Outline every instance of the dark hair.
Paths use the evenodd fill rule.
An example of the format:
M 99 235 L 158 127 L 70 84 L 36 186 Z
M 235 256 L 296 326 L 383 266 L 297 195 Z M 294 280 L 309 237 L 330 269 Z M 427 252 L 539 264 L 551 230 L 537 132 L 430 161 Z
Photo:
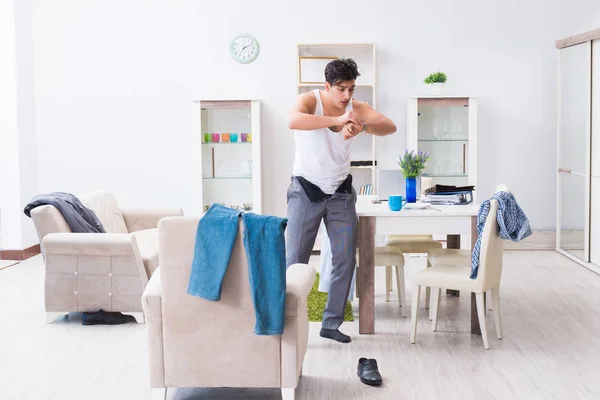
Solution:
M 353 59 L 349 58 L 342 58 L 331 61 L 327 64 L 325 70 L 325 80 L 332 85 L 336 85 L 343 81 L 355 80 L 360 74 L 358 71 L 358 67 L 356 63 Z

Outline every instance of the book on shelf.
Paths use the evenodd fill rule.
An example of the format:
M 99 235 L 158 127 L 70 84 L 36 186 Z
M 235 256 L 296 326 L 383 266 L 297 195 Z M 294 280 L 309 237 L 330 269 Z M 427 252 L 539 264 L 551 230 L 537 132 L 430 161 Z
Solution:
M 372 195 L 373 193 L 373 186 L 372 184 L 368 184 L 360 187 L 359 191 L 359 195 Z

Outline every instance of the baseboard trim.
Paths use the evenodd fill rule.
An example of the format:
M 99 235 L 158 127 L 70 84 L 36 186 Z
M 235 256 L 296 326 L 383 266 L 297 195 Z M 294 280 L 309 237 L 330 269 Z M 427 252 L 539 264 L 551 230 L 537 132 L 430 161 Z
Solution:
M 8 249 L 6 250 L 0 250 L 0 259 L 5 260 L 18 260 L 20 261 L 25 260 L 41 253 L 41 249 L 39 244 L 36 244 L 27 248 L 19 250 Z
M 533 231 L 531 235 L 525 239 L 521 241 L 517 242 L 513 242 L 509 240 L 504 240 L 504 250 L 556 250 L 556 231 Z

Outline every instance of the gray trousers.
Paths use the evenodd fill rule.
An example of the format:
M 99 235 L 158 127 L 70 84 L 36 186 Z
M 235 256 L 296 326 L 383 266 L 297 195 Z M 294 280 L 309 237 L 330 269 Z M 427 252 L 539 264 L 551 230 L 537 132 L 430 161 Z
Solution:
M 345 309 L 356 263 L 357 219 L 355 206 L 357 198 L 353 187 L 352 194 L 335 193 L 330 197 L 320 202 L 311 203 L 299 182 L 293 177 L 287 192 L 287 214 L 288 222 L 286 230 L 286 267 L 296 263 L 308 263 L 316 238 L 322 218 L 329 236 L 332 253 L 332 269 L 327 303 L 323 315 L 322 327 L 328 329 L 337 329 L 343 322 Z

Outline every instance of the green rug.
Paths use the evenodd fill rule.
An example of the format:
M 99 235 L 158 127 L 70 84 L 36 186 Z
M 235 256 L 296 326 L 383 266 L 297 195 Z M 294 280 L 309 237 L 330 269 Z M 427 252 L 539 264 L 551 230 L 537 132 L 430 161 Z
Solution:
M 323 293 L 318 291 L 320 276 L 317 272 L 313 286 L 308 296 L 308 313 L 309 321 L 314 322 L 318 322 L 322 321 L 322 316 L 328 297 L 328 293 Z M 352 303 L 348 302 L 345 310 L 344 321 L 354 321 L 351 304 Z

